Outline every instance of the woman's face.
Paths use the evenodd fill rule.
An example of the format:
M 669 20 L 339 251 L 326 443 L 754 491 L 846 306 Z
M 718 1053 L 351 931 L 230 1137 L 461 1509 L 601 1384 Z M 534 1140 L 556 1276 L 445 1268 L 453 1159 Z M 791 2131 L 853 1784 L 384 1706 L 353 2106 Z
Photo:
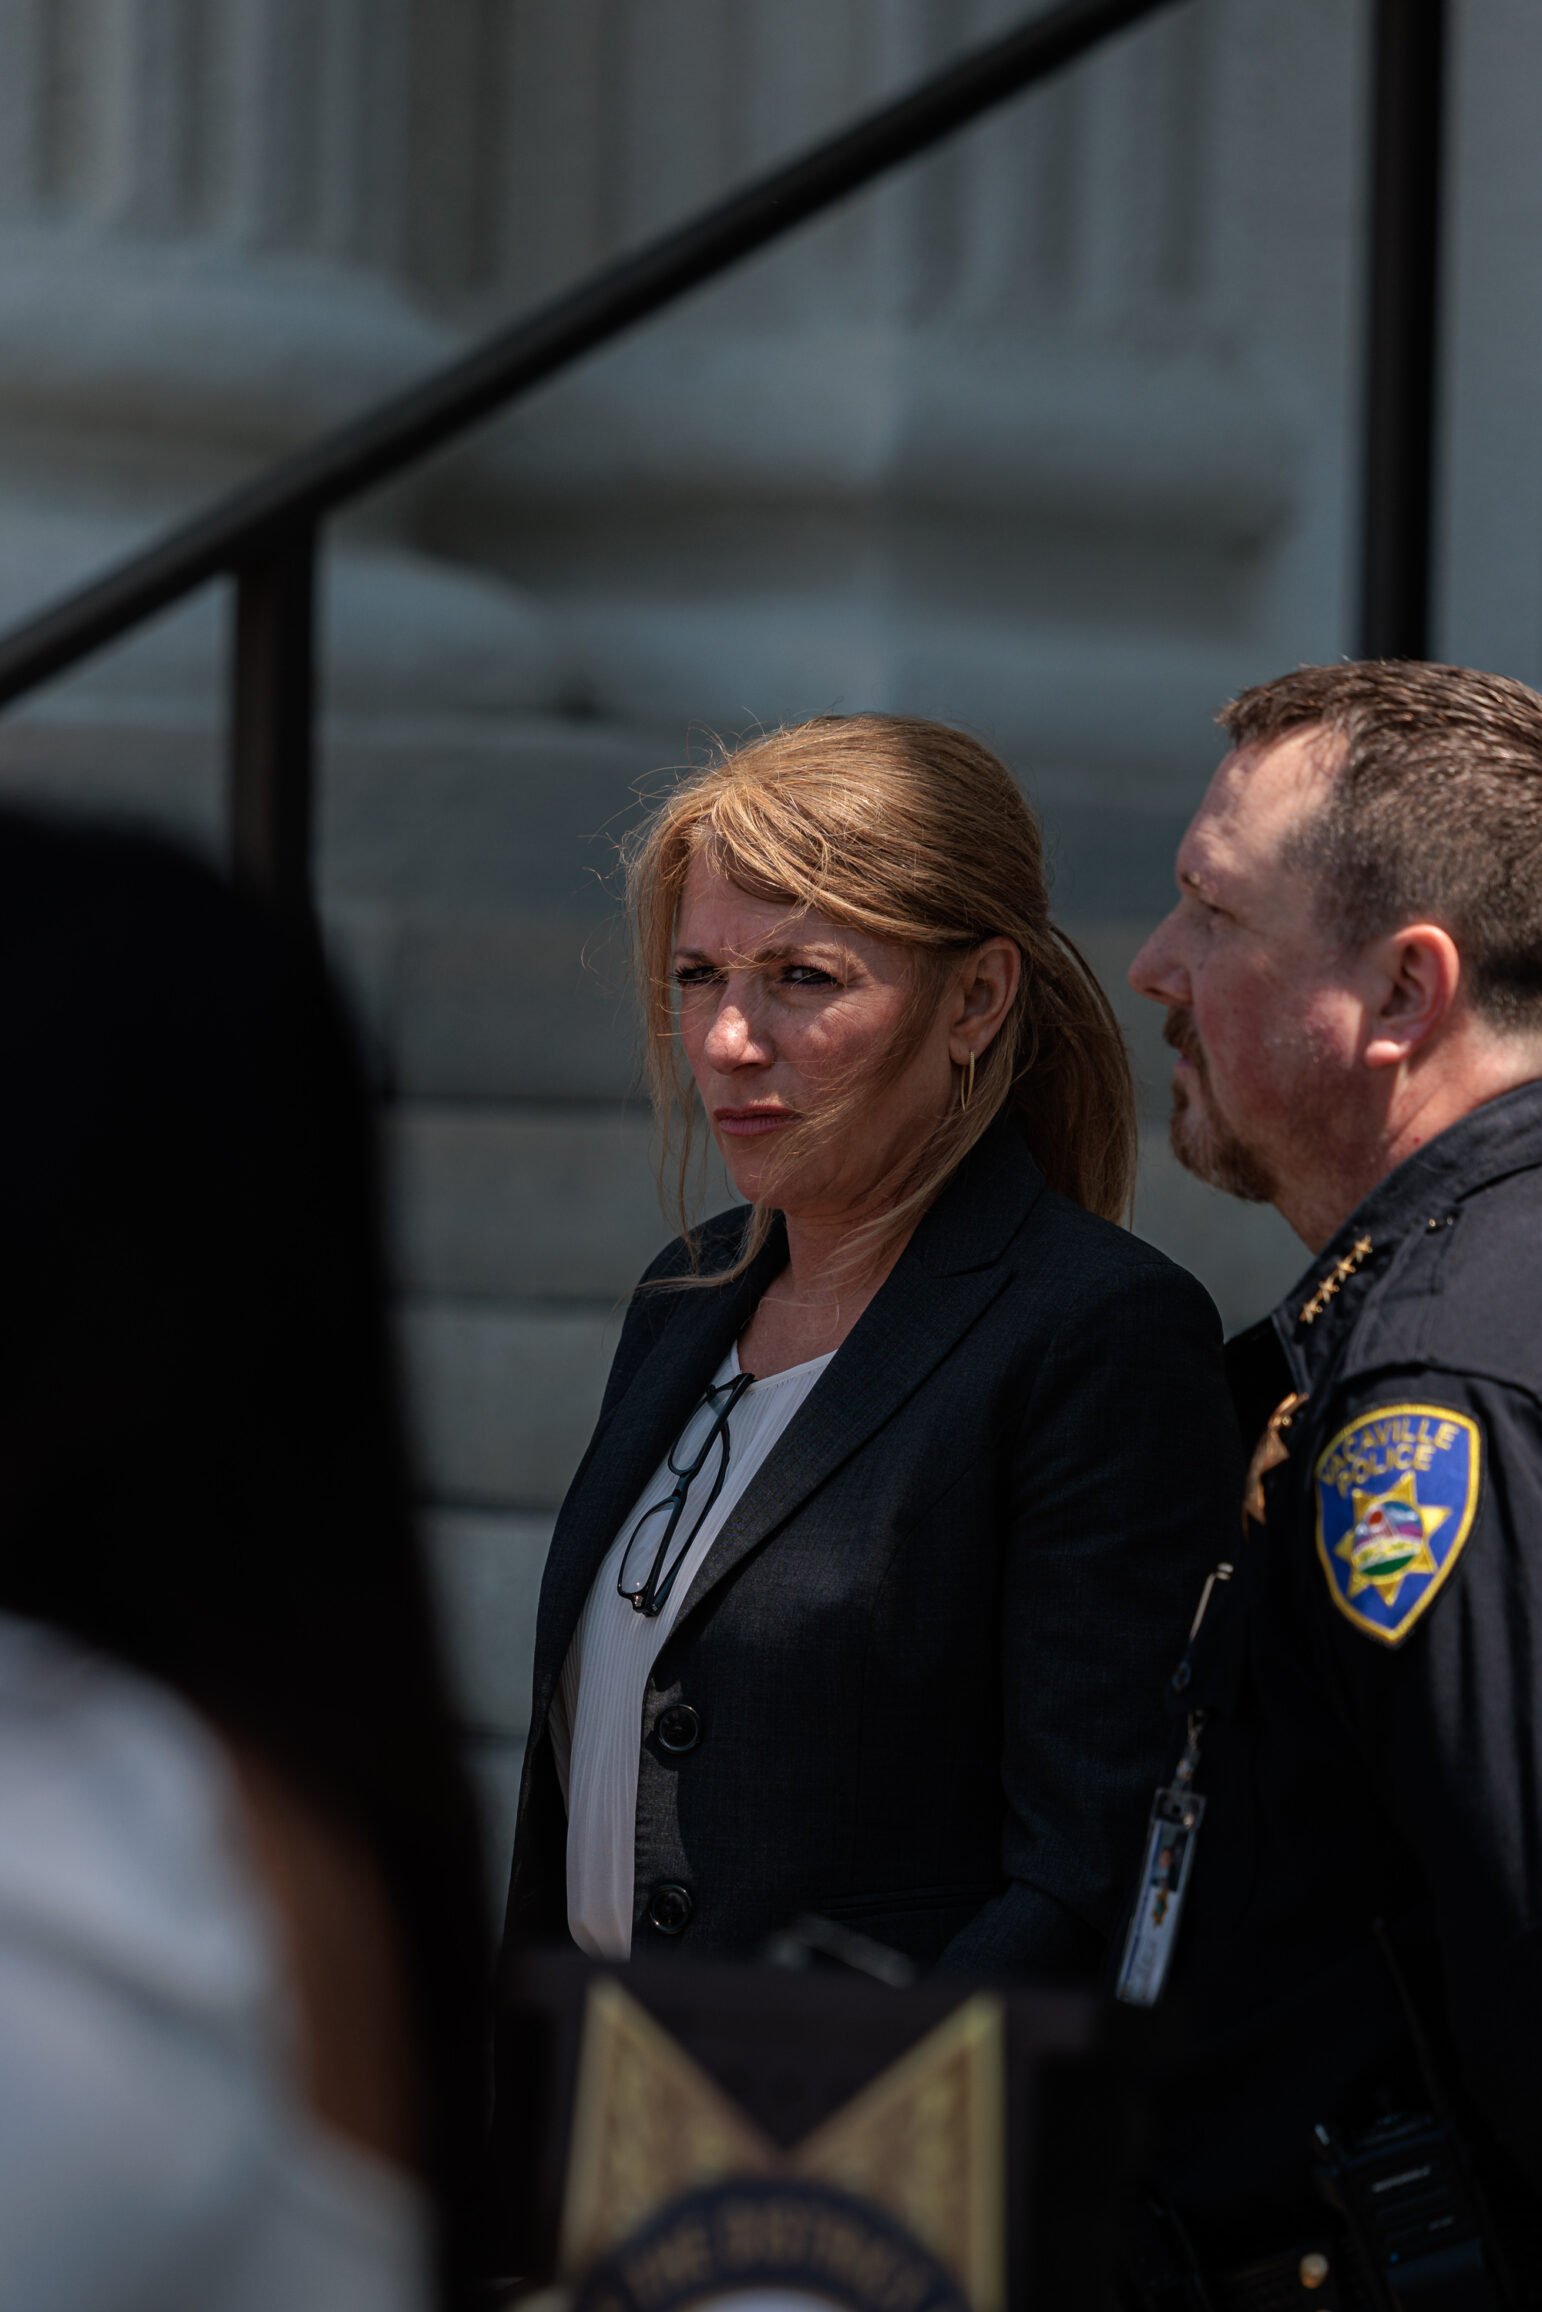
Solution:
M 689 873 L 677 923 L 673 958 L 684 1048 L 713 1131 L 740 1195 L 772 1201 L 791 1217 L 837 1216 L 862 1210 L 886 1172 L 919 1144 L 957 1094 L 953 1041 L 966 1008 L 962 992 L 945 996 L 903 1072 L 874 1084 L 841 1132 L 787 1177 L 776 1166 L 777 1143 L 798 1120 L 816 1117 L 838 1089 L 876 1068 L 900 1031 L 912 980 L 910 951 L 842 926 L 816 910 L 790 912 L 786 904 L 750 897 L 697 860 Z

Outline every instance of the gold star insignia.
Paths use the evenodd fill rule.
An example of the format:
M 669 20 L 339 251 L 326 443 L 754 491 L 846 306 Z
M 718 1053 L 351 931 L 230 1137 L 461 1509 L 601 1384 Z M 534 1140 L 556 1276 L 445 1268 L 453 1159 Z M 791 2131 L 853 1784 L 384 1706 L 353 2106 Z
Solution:
M 1413 1472 L 1406 1472 L 1390 1489 L 1378 1494 L 1354 1491 L 1352 1501 L 1353 1522 L 1349 1531 L 1335 1546 L 1334 1553 L 1350 1567 L 1349 1601 L 1368 1588 L 1374 1589 L 1388 1607 L 1394 1609 L 1402 1582 L 1416 1575 L 1433 1575 L 1440 1570 L 1429 1547 L 1430 1539 L 1452 1513 L 1448 1507 L 1428 1506 L 1418 1501 Z M 1362 1528 L 1377 1509 L 1395 1502 L 1415 1511 L 1420 1527 L 1420 1539 L 1390 1530 L 1366 1534 Z
M 1370 1237 L 1360 1237 L 1323 1280 L 1298 1312 L 1298 1322 L 1310 1326 L 1323 1312 L 1333 1298 L 1375 1249 Z

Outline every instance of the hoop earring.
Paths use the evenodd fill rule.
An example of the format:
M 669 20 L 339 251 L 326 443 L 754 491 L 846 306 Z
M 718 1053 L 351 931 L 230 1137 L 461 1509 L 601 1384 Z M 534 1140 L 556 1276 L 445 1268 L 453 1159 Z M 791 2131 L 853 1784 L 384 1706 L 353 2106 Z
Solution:
M 971 1104 L 975 1086 L 976 1054 L 971 1050 L 964 1070 L 960 1088 L 959 1106 L 961 1112 L 967 1112 Z

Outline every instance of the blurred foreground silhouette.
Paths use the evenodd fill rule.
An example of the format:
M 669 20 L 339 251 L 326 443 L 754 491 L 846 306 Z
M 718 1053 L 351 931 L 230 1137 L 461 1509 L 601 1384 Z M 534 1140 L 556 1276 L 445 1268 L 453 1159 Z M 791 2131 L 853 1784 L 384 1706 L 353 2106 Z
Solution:
M 370 1117 L 351 1049 L 308 928 L 274 921 L 163 842 L 0 815 L 0 1277 L 0 2277 L 0 2312 L 193 2312 L 406 2312 L 465 2300 L 474 2250 L 466 2214 L 478 2156 L 483 1967 L 473 1808 L 459 1766 L 411 1509 L 382 1294 Z

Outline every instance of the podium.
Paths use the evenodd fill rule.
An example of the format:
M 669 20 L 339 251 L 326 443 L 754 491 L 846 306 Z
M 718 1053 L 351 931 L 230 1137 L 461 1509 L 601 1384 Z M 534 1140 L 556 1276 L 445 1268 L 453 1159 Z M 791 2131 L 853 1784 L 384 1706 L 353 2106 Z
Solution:
M 609 1967 L 553 1953 L 528 1957 L 507 1987 L 500 2017 L 500 2103 L 494 2130 L 492 2195 L 503 2269 L 526 2274 L 525 2292 L 556 2282 L 576 2312 L 967 2312 L 1112 2312 L 1116 2213 L 1138 2152 L 1151 2017 L 1071 1990 L 999 1988 L 937 1978 L 899 1989 L 848 1972 L 661 1960 Z

